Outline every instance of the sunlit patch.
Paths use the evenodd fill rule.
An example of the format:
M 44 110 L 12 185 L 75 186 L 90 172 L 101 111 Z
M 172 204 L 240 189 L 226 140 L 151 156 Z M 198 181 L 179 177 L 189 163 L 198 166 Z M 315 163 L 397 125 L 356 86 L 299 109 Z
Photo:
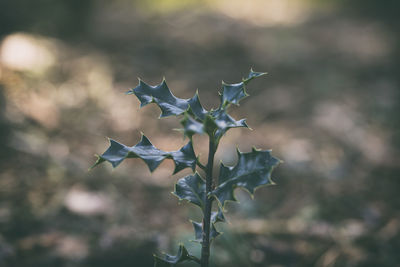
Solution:
M 79 260 L 85 258 L 88 254 L 88 245 L 86 239 L 78 236 L 67 235 L 61 232 L 48 232 L 43 234 L 33 235 L 29 236 L 21 240 L 19 244 L 20 249 L 25 250 L 32 250 L 36 248 L 40 247 L 48 249 L 54 249 L 57 254 L 62 257 L 70 259 Z
M 385 134 L 373 125 L 367 123 L 366 119 L 352 107 L 343 103 L 326 102 L 317 106 L 314 117 L 314 122 L 317 126 L 329 131 L 329 133 L 340 139 L 360 151 L 364 155 L 366 159 L 376 162 L 384 162 L 390 156 Z
M 9 143 L 9 146 L 12 147 L 17 150 L 22 151 L 29 153 L 36 154 L 43 154 L 43 152 L 45 152 L 47 145 L 48 140 L 48 136 L 45 135 L 45 133 L 37 131 L 27 132 L 19 131 L 15 131 Z
M 341 239 L 344 240 L 351 240 L 356 238 L 359 237 L 364 234 L 366 230 L 364 225 L 362 221 L 352 219 L 354 220 L 348 220 L 338 227 L 338 231 L 340 235 L 342 235 Z
M 57 101 L 57 104 L 63 107 L 68 108 L 75 108 L 82 107 L 85 103 L 88 97 L 88 93 L 86 89 L 83 85 L 75 81 L 69 81 L 62 84 L 58 87 L 57 94 L 57 99 L 54 100 Z
M 113 129 L 120 131 L 132 131 L 136 129 L 140 124 L 142 120 L 137 114 L 138 110 L 132 102 L 132 98 L 123 94 L 113 94 L 108 97 L 109 101 L 108 103 L 109 111 L 107 116 L 112 124 Z
M 69 236 L 65 236 L 61 238 L 60 238 L 56 244 L 56 251 L 62 256 L 66 258 L 78 260 L 78 259 L 82 259 L 86 257 L 89 251 L 89 249 L 87 243 L 83 239 L 79 237 Z
M 57 140 L 51 140 L 48 144 L 48 152 L 51 157 L 57 159 L 64 159 L 68 156 L 70 152 L 68 144 L 63 140 L 61 139 Z
M 320 173 L 324 173 L 328 176 L 335 176 L 336 171 L 340 169 L 342 166 L 343 162 L 345 159 L 345 154 L 342 148 L 342 147 L 329 144 L 325 144 L 318 148 L 318 153 L 315 157 L 316 164 L 314 164 L 316 169 L 318 169 L 322 172 Z
M 45 94 L 40 94 L 35 92 L 27 93 L 28 97 L 23 97 L 16 103 L 18 107 L 24 113 L 28 116 L 40 122 L 44 126 L 49 128 L 53 128 L 57 126 L 59 121 L 59 111 L 55 104 L 50 97 Z
M 292 162 L 294 163 L 310 161 L 312 157 L 311 152 L 312 154 L 312 144 L 310 140 L 304 139 L 292 139 L 287 142 L 287 144 L 283 146 L 282 151 L 284 155 L 283 157 L 288 163 Z
M 79 188 L 72 188 L 66 196 L 64 204 L 71 211 L 83 215 L 91 216 L 89 215 L 108 214 L 111 210 L 111 200 L 104 195 L 103 194 L 90 192 Z
M 246 21 L 260 26 L 273 25 L 293 25 L 301 23 L 307 19 L 310 7 L 306 1 L 296 0 L 271 0 L 267 1 L 263 0 L 256 0 L 243 2 L 239 0 L 220 0 L 214 1 L 209 0 L 209 6 L 213 9 L 215 9 L 225 15 L 232 18 Z
M 48 40 L 33 35 L 22 33 L 16 33 L 7 36 L 2 42 L 0 48 L 0 62 L 9 69 L 20 71 L 28 71 L 36 73 L 42 73 L 45 71 L 55 63 L 56 59 L 53 49 L 54 49 L 53 44 Z
M 195 0 L 165 0 L 151 1 L 147 0 L 143 1 L 137 2 L 151 11 L 154 11 L 162 13 L 168 13 L 185 8 L 191 7 L 197 5 L 197 1 Z

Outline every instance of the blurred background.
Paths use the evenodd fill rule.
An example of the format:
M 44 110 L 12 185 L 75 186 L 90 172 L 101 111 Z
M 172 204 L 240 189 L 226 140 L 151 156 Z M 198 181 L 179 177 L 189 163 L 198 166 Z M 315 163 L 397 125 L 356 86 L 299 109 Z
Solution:
M 242 129 L 230 130 L 222 142 L 215 162 L 235 163 L 235 146 L 246 152 L 254 145 L 263 149 L 274 149 L 274 155 L 285 161 L 274 173 L 275 186 L 259 189 L 253 201 L 242 189 L 235 192 L 241 204 L 229 203 L 227 217 L 230 223 L 217 228 L 225 233 L 213 244 L 212 266 L 270 266 L 400 266 L 400 176 L 400 91 L 400 30 L 400 1 L 356 0 L 202 0 L 85 0 L 1 0 L 0 8 L 0 266 L 49 267 L 153 266 L 152 252 L 175 253 L 179 242 L 184 242 L 193 253 L 199 255 L 200 245 L 186 241 L 194 237 L 189 219 L 200 220 L 200 214 L 196 207 L 178 201 L 172 194 L 174 181 L 188 173 L 188 169 L 172 177 L 172 163 L 165 161 L 152 176 L 144 163 L 137 159 L 126 161 L 114 171 L 108 163 L 88 172 L 95 159 L 94 154 L 103 152 L 108 146 L 107 136 L 129 145 L 137 144 L 142 130 L 159 149 L 176 150 L 186 143 L 179 132 L 172 130 L 180 127 L 177 118 L 156 119 L 161 111 L 153 104 L 140 110 L 137 97 L 124 95 L 125 91 L 137 85 L 137 76 L 151 84 L 158 84 L 164 76 L 175 95 L 182 98 L 191 98 L 198 87 L 202 104 L 208 109 L 219 105 L 217 94 L 223 80 L 229 83 L 238 82 L 251 69 L 270 73 L 247 86 L 250 96 L 231 112 L 235 119 L 246 118 L 253 131 Z M 206 162 L 206 137 L 195 138 L 195 149 Z

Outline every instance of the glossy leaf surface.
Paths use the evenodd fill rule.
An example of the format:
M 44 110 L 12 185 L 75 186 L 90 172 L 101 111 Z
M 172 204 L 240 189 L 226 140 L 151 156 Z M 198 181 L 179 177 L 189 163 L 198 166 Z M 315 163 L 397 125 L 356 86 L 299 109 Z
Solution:
M 244 83 L 248 83 L 250 81 L 255 78 L 260 77 L 267 74 L 266 72 L 254 72 L 252 68 L 249 73 L 247 78 L 244 79 Z
M 202 120 L 207 112 L 201 105 L 197 92 L 191 99 L 183 99 L 175 97 L 170 90 L 167 85 L 166 81 L 164 79 L 160 84 L 153 86 L 149 85 L 141 80 L 139 80 L 138 86 L 128 91 L 127 94 L 135 94 L 141 103 L 140 107 L 142 107 L 151 103 L 156 103 L 160 108 L 162 113 L 161 113 L 160 117 L 165 117 L 173 115 L 179 115 L 190 109 L 190 112 L 198 118 Z
M 219 184 L 212 193 L 223 207 L 226 201 L 236 201 L 234 194 L 234 189 L 237 187 L 245 188 L 252 196 L 256 188 L 265 185 L 274 184 L 270 177 L 273 170 L 280 162 L 280 160 L 272 156 L 269 150 L 264 151 L 253 149 L 251 152 L 247 153 L 238 152 L 238 161 L 235 166 L 229 167 L 221 164 L 219 178 Z
M 242 127 L 249 128 L 246 122 L 246 119 L 242 119 L 237 121 L 227 114 L 225 109 L 218 109 L 210 112 L 210 115 L 206 116 L 204 121 L 200 122 L 187 115 L 180 121 L 183 126 L 184 135 L 190 138 L 195 134 L 202 134 L 206 133 L 216 140 L 217 143 L 219 140 L 229 129 L 234 128 Z
M 221 209 L 217 209 L 219 210 L 216 212 L 212 212 L 211 217 L 211 222 L 215 223 L 222 222 L 226 222 L 226 220 L 223 213 Z
M 216 211 L 212 212 L 211 217 L 211 219 L 210 240 L 212 240 L 221 234 L 221 233 L 216 230 L 215 224 L 219 222 L 226 222 L 225 218 L 221 209 L 218 209 L 217 213 Z M 193 224 L 195 234 L 195 238 L 193 241 L 202 243 L 202 223 L 200 222 L 196 222 L 192 221 L 192 226 Z
M 245 90 L 245 86 L 244 82 L 240 82 L 240 83 L 233 84 L 229 84 L 223 83 L 223 90 L 221 100 L 222 103 L 228 102 L 234 104 L 238 105 L 240 100 L 248 96 L 247 92 Z
M 215 136 L 218 141 L 229 129 L 234 128 L 242 127 L 249 128 L 246 122 L 246 119 L 242 119 L 237 121 L 234 119 L 228 114 L 227 113 L 225 109 L 221 108 L 220 109 L 213 111 L 212 114 L 216 127 L 215 132 Z
M 200 102 L 199 96 L 197 90 L 195 94 L 191 99 L 188 100 L 189 108 L 188 112 L 194 115 L 194 116 L 202 121 L 206 118 L 205 117 L 208 113 L 208 111 L 204 109 Z
M 197 172 L 193 175 L 189 175 L 179 179 L 175 186 L 175 191 L 172 193 L 175 195 L 181 200 L 186 200 L 191 203 L 198 206 L 203 210 L 204 208 L 204 203 L 206 188 L 205 182 L 201 176 Z
M 195 171 L 196 165 L 196 160 L 197 160 L 193 147 L 192 142 L 190 141 L 183 147 L 179 150 L 178 151 L 168 152 L 167 158 L 172 158 L 175 164 L 174 174 L 188 167 L 189 167 L 194 171 Z
M 218 108 L 208 111 L 204 109 L 199 100 L 198 91 L 191 99 L 184 99 L 173 96 L 164 79 L 159 85 L 151 86 L 140 80 L 138 85 L 126 93 L 136 95 L 140 102 L 142 107 L 151 103 L 157 104 L 161 110 L 161 117 L 184 115 L 181 121 L 183 128 L 184 135 L 189 137 L 190 141 L 180 150 L 169 152 L 158 149 L 143 135 L 139 143 L 130 147 L 110 139 L 110 146 L 98 159 L 93 167 L 107 161 L 116 167 L 127 158 L 140 158 L 146 163 L 150 171 L 154 171 L 165 159 L 172 159 L 175 164 L 174 174 L 188 167 L 195 171 L 196 164 L 208 175 L 209 189 L 206 191 L 206 182 L 196 171 L 194 174 L 185 176 L 177 181 L 173 194 L 181 200 L 185 200 L 201 208 L 204 213 L 203 222 L 192 222 L 194 229 L 196 242 L 203 242 L 203 230 L 209 232 L 209 241 L 220 235 L 215 226 L 216 222 L 226 222 L 223 212 L 223 207 L 227 201 L 235 201 L 234 191 L 236 187 L 245 188 L 252 196 L 257 187 L 272 184 L 271 173 L 280 162 L 280 160 L 272 156 L 269 150 L 263 151 L 254 149 L 248 153 L 242 153 L 238 150 L 238 161 L 236 165 L 231 167 L 220 164 L 219 185 L 210 191 L 212 179 L 212 170 L 214 155 L 221 137 L 231 128 L 244 127 L 248 128 L 245 119 L 236 120 L 229 115 L 227 111 L 231 104 L 239 105 L 240 101 L 248 96 L 246 86 L 251 80 L 267 73 L 250 71 L 249 75 L 239 83 L 229 84 L 223 82 L 220 97 L 221 103 Z M 176 255 L 155 256 L 155 267 L 173 266 L 184 261 L 193 261 L 200 263 L 199 259 L 191 255 L 184 246 L 180 245 Z M 203 165 L 196 157 L 192 143 L 192 135 L 208 133 L 210 140 L 210 152 L 208 165 Z M 212 203 L 215 199 L 219 201 L 218 211 L 211 212 Z M 203 252 L 209 250 L 209 244 L 203 244 L 202 256 L 209 254 Z M 202 259 L 202 265 L 208 256 Z
M 92 168 L 106 161 L 110 162 L 114 168 L 127 158 L 141 158 L 148 166 L 151 172 L 155 170 L 161 163 L 164 159 L 169 158 L 173 160 L 175 164 L 174 174 L 189 166 L 194 172 L 196 165 L 196 156 L 193 149 L 192 142 L 188 143 L 178 151 L 166 152 L 154 147 L 146 136 L 142 135 L 140 142 L 134 146 L 130 147 L 110 139 L 110 146 L 98 159 Z
M 195 235 L 195 239 L 191 241 L 202 243 L 203 238 L 202 223 L 192 221 L 192 224 L 194 228 Z M 210 235 L 210 240 L 212 240 L 214 239 L 221 234 L 220 231 L 219 233 L 215 227 L 215 223 L 212 222 L 211 224 Z
M 164 255 L 160 257 L 161 256 L 154 255 L 155 261 L 154 267 L 169 267 L 174 266 L 179 263 L 186 261 L 192 261 L 199 262 L 199 260 L 197 257 L 190 255 L 186 248 L 181 244 L 179 247 L 177 254 L 175 255 L 164 254 Z
M 182 124 L 183 128 L 184 135 L 189 137 L 191 139 L 194 134 L 201 134 L 205 133 L 204 122 L 200 122 L 194 119 L 189 115 L 186 112 L 185 115 L 183 119 L 179 122 Z
M 265 75 L 266 73 L 259 72 L 255 72 L 251 69 L 250 71 L 247 78 L 243 79 L 243 81 L 238 83 L 232 84 L 228 84 L 223 82 L 222 87 L 221 102 L 221 106 L 224 106 L 228 104 L 232 104 L 239 105 L 240 100 L 241 100 L 248 96 L 247 92 L 246 91 L 246 84 L 252 80 L 252 79 Z

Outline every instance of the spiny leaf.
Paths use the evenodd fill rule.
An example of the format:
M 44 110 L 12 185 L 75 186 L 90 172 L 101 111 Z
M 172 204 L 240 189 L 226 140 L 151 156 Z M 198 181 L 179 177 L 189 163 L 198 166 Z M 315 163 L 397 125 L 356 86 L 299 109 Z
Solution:
M 221 233 L 216 230 L 215 224 L 219 222 L 226 222 L 226 220 L 221 209 L 219 207 L 218 211 L 216 211 L 212 212 L 211 217 L 211 219 L 210 240 L 212 240 L 221 234 Z M 193 225 L 195 233 L 195 242 L 202 242 L 202 223 L 191 221 Z
M 173 115 L 179 115 L 183 113 L 190 108 L 190 112 L 200 119 L 203 119 L 207 112 L 202 106 L 199 100 L 198 93 L 197 93 L 190 99 L 183 99 L 175 97 L 170 90 L 167 85 L 165 79 L 159 84 L 155 86 L 151 86 L 141 80 L 139 80 L 138 86 L 128 91 L 127 94 L 135 94 L 141 103 L 141 107 L 151 103 L 156 103 L 160 108 L 162 112 L 160 117 L 165 117 Z
M 243 79 L 243 82 L 247 84 L 250 81 L 255 78 L 260 77 L 267 74 L 266 72 L 254 72 L 253 69 L 251 69 L 247 78 Z
M 255 72 L 251 69 L 249 74 L 247 78 L 243 79 L 242 82 L 237 83 L 233 84 L 228 84 L 224 82 L 222 84 L 221 105 L 223 107 L 229 104 L 232 104 L 239 105 L 240 100 L 241 100 L 248 96 L 245 85 L 253 79 L 261 76 L 267 74 L 265 73 L 259 72 Z
M 127 158 L 141 158 L 148 166 L 151 172 L 157 168 L 164 159 L 168 158 L 173 159 L 175 166 L 174 174 L 189 166 L 194 172 L 196 165 L 196 158 L 191 141 L 179 150 L 178 151 L 166 152 L 154 147 L 146 136 L 142 135 L 140 142 L 134 146 L 129 147 L 111 139 L 109 148 L 100 156 L 98 156 L 98 159 L 92 168 L 106 161 L 110 162 L 115 169 L 121 162 Z
M 153 146 L 146 136 L 142 135 L 140 142 L 133 147 L 129 147 L 118 142 L 114 140 L 110 139 L 110 145 L 108 149 L 100 156 L 99 156 L 98 160 L 93 167 L 94 167 L 105 161 L 110 162 L 114 168 L 118 166 L 125 158 L 139 158 L 143 159 L 148 166 L 151 172 L 152 171 L 157 168 L 160 163 L 166 158 L 167 152 L 160 150 Z
M 188 100 L 189 108 L 189 110 L 187 110 L 197 118 L 203 121 L 206 115 L 207 113 L 208 115 L 208 111 L 204 109 L 200 102 L 198 92 L 197 90 L 195 94 L 191 99 Z
M 223 89 L 221 101 L 223 103 L 227 103 L 225 102 L 232 103 L 238 105 L 240 100 L 241 100 L 249 95 L 245 92 L 245 86 L 244 82 L 242 82 L 234 84 L 227 84 L 223 82 Z
M 212 117 L 213 115 L 214 119 L 215 124 L 217 127 L 215 131 L 215 138 L 220 139 L 229 129 L 234 128 L 242 127 L 249 128 L 246 122 L 246 119 L 242 119 L 237 121 L 227 114 L 225 109 L 221 108 L 218 109 L 212 112 Z
M 192 221 L 192 224 L 194 228 L 195 235 L 195 239 L 191 241 L 202 243 L 203 237 L 202 223 Z M 221 234 L 220 231 L 219 233 L 215 227 L 215 225 L 212 221 L 211 225 L 210 234 L 210 240 L 212 240 L 214 239 Z
M 185 249 L 184 245 L 180 244 L 177 254 L 178 255 L 172 256 L 174 255 L 165 254 L 161 257 L 156 255 L 154 255 L 155 262 L 154 267 L 169 267 L 174 266 L 178 263 L 185 261 L 194 261 L 198 263 L 201 261 L 196 257 L 192 255 L 190 255 L 186 248 Z
M 189 115 L 185 112 L 184 118 L 180 121 L 184 128 L 183 129 L 184 135 L 189 137 L 191 139 L 194 134 L 203 134 L 204 132 L 204 124 L 203 122 L 199 122 L 194 119 Z
M 219 185 L 211 193 L 216 197 L 222 207 L 224 206 L 226 201 L 236 201 L 234 194 L 234 189 L 237 187 L 244 187 L 252 196 L 256 188 L 265 185 L 274 184 L 270 177 L 273 170 L 281 161 L 271 155 L 271 151 L 267 150 L 266 151 L 256 150 L 254 147 L 250 153 L 243 153 L 238 150 L 238 161 L 236 165 L 231 167 L 228 167 L 221 164 L 219 178 Z
M 183 128 L 184 135 L 189 137 L 191 139 L 194 134 L 200 134 L 207 133 L 210 137 L 215 138 L 217 142 L 229 129 L 234 128 L 242 127 L 249 128 L 246 122 L 246 119 L 242 119 L 237 121 L 227 114 L 225 109 L 219 109 L 217 110 L 211 110 L 210 115 L 206 115 L 206 116 L 203 122 L 199 122 L 186 113 L 184 117 L 181 121 Z
M 173 174 L 175 174 L 180 171 L 188 167 L 189 167 L 194 171 L 196 167 L 196 161 L 197 159 L 193 148 L 192 141 L 189 141 L 186 145 L 179 150 L 177 151 L 170 152 L 167 156 L 167 158 L 172 158 L 175 164 L 175 168 Z
M 193 118 L 186 112 L 184 118 L 180 121 L 184 128 L 183 129 L 184 135 L 189 137 L 191 139 L 194 134 L 200 134 L 207 133 L 210 137 L 214 138 L 215 137 L 215 133 L 218 129 L 218 125 L 216 123 L 216 118 L 215 118 L 211 115 L 209 115 L 214 113 L 214 111 L 211 111 L 210 114 L 206 114 L 203 121 L 199 122 Z M 227 126 L 227 124 L 222 124 L 223 128 Z M 220 124 L 221 126 L 221 121 Z
M 217 212 L 212 212 L 211 217 L 211 222 L 214 223 L 222 222 L 226 222 L 225 216 L 224 215 L 221 209 L 219 208 Z
M 147 84 L 141 80 L 139 80 L 139 84 L 136 88 L 129 90 L 128 95 L 133 93 L 137 96 L 141 103 L 141 107 L 142 107 L 150 103 L 156 103 L 160 108 L 162 112 L 160 117 L 165 117 L 173 115 L 178 115 L 184 112 L 188 107 L 187 100 L 178 98 L 173 95 L 167 85 L 164 79 L 160 84 L 155 86 L 151 86 Z
M 175 195 L 181 200 L 185 199 L 185 200 L 198 206 L 203 210 L 204 208 L 204 203 L 206 187 L 205 182 L 201 176 L 197 172 L 193 175 L 189 175 L 179 179 L 175 186 L 175 191 L 172 193 Z

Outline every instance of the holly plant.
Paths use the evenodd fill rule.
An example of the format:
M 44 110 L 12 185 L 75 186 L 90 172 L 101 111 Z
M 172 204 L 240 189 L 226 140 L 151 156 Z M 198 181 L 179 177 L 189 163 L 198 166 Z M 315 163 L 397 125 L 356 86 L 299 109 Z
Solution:
M 245 119 L 236 120 L 228 114 L 228 109 L 232 104 L 236 105 L 247 96 L 246 87 L 251 80 L 267 74 L 250 70 L 249 75 L 240 82 L 233 84 L 222 83 L 222 89 L 220 93 L 220 104 L 217 109 L 205 110 L 201 104 L 197 91 L 191 99 L 183 99 L 175 97 L 171 92 L 165 80 L 154 86 L 149 85 L 139 79 L 139 85 L 128 91 L 128 95 L 134 94 L 139 99 L 141 108 L 151 103 L 157 104 L 161 110 L 160 118 L 176 115 L 181 117 L 182 133 L 189 139 L 188 143 L 178 150 L 169 152 L 161 150 L 155 147 L 143 133 L 140 142 L 133 146 L 127 146 L 111 139 L 109 148 L 99 157 L 93 167 L 107 161 L 115 168 L 127 158 L 140 158 L 145 162 L 152 173 L 165 159 L 172 159 L 175 165 L 174 174 L 186 168 L 190 168 L 193 173 L 178 180 L 173 193 L 180 200 L 184 200 L 198 206 L 202 211 L 204 219 L 200 222 L 192 221 L 195 237 L 194 241 L 198 242 L 202 245 L 200 258 L 190 254 L 184 246 L 180 245 L 176 255 L 165 254 L 161 256 L 155 255 L 155 267 L 173 266 L 185 261 L 195 261 L 203 267 L 209 267 L 210 247 L 210 242 L 220 234 L 214 225 L 225 221 L 225 206 L 228 201 L 236 201 L 234 193 L 235 188 L 242 187 L 252 195 L 257 187 L 274 184 L 271 178 L 272 171 L 281 161 L 271 155 L 271 151 L 253 148 L 251 152 L 244 153 L 237 150 L 238 160 L 235 166 L 226 166 L 221 162 L 218 178 L 213 177 L 214 156 L 221 139 L 230 128 L 244 127 L 248 128 Z M 209 146 L 208 161 L 206 165 L 202 164 L 193 150 L 193 134 L 206 134 L 209 138 Z M 213 201 L 217 202 L 213 211 Z M 197 172 L 196 168 L 200 169 L 202 173 Z

